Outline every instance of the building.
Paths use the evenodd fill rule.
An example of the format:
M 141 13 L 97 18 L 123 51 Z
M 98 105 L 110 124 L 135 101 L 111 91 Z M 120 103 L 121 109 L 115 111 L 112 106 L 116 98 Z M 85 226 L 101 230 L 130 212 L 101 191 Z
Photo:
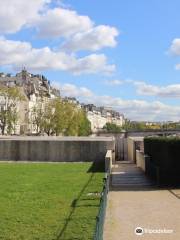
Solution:
M 125 122 L 125 120 L 124 115 L 118 112 L 106 107 L 96 107 L 95 105 L 91 104 L 86 104 L 88 105 L 82 104 L 82 108 L 86 111 L 87 117 L 91 124 L 91 129 L 93 133 L 97 132 L 103 129 L 103 128 L 106 124 L 107 123 L 112 123 L 117 125 L 118 126 L 123 126 Z
M 33 108 L 38 105 L 42 108 L 43 108 L 46 102 L 59 96 L 60 96 L 60 91 L 56 89 L 51 86 L 49 81 L 42 75 L 35 75 L 30 73 L 25 69 L 22 70 L 22 71 L 18 73 L 14 76 L 12 76 L 9 74 L 5 74 L 1 73 L 0 76 L 0 85 L 2 86 L 13 87 L 18 87 L 24 97 L 24 100 L 18 103 L 17 108 L 17 110 L 19 114 L 19 119 L 15 132 L 17 134 L 27 134 L 36 133 L 36 127 L 32 124 L 33 114 Z M 6 109 L 6 102 L 7 100 L 2 96 L 0 96 L 0 109 Z
M 25 100 L 18 103 L 17 108 L 19 115 L 19 119 L 16 127 L 15 134 L 35 134 L 38 132 L 36 124 L 33 124 L 35 116 L 33 109 L 36 108 L 40 108 L 43 112 L 47 102 L 60 96 L 60 91 L 52 87 L 50 83 L 45 76 L 38 74 L 31 74 L 25 68 L 14 76 L 12 76 L 9 74 L 0 73 L 0 85 L 9 87 L 13 87 L 15 86 L 19 88 L 21 92 L 24 96 Z M 111 108 L 103 107 L 104 106 L 98 107 L 93 104 L 84 104 L 79 102 L 76 98 L 72 97 L 66 97 L 62 100 L 76 105 L 78 109 L 79 107 L 85 110 L 87 117 L 91 124 L 91 128 L 92 132 L 96 132 L 103 129 L 106 123 L 113 123 L 119 126 L 123 125 L 125 121 L 124 116 Z M 0 96 L 0 109 L 6 109 L 6 99 L 2 96 Z
M 64 96 L 63 101 L 66 102 L 76 105 L 76 106 L 79 110 L 81 107 L 81 105 L 79 101 L 74 97 L 65 97 Z

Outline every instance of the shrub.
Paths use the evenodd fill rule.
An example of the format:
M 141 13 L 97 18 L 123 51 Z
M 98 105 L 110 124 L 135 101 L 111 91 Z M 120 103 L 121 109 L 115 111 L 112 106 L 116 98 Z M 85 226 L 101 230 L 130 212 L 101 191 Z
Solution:
M 180 138 L 176 137 L 150 137 L 144 139 L 144 153 L 150 156 L 150 160 L 147 164 L 147 174 L 151 176 L 156 176 L 156 180 L 158 180 L 160 184 L 161 183 L 180 183 Z

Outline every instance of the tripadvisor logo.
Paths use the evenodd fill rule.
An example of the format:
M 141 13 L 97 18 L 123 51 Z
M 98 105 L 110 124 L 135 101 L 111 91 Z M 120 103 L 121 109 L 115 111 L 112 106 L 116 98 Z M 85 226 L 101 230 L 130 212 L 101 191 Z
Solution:
M 151 234 L 170 234 L 174 232 L 174 230 L 172 229 L 165 229 L 167 228 L 159 229 L 150 229 L 148 228 L 136 227 L 134 231 L 136 235 L 139 235 L 148 234 L 146 233 Z
M 139 227 L 138 226 L 135 230 L 135 234 L 138 235 L 143 235 L 144 231 L 143 228 Z

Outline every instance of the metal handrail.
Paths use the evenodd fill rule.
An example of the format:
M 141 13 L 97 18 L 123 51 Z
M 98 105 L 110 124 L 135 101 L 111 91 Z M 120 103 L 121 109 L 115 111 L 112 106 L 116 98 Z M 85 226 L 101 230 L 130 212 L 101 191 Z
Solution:
M 100 204 L 98 215 L 96 219 L 96 226 L 94 235 L 93 240 L 103 240 L 103 234 L 106 211 L 107 201 L 107 197 L 109 190 L 110 180 L 111 168 L 112 158 L 113 157 L 109 156 L 109 152 L 107 152 L 105 162 L 106 160 L 106 171 L 105 176 L 103 180 L 104 180 L 103 189 L 101 193 Z

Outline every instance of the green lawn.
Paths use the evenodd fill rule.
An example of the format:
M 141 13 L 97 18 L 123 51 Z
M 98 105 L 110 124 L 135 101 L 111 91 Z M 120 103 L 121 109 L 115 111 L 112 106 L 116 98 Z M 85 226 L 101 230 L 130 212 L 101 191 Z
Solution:
M 0 239 L 7 240 L 80 240 L 85 240 L 92 239 L 94 231 L 97 213 L 98 215 L 99 199 L 99 194 L 91 195 L 87 193 L 100 192 L 102 189 L 104 173 L 100 172 L 91 171 L 91 163 L 64 163 L 54 164 L 44 163 L 40 164 L 22 163 L 0 163 Z

